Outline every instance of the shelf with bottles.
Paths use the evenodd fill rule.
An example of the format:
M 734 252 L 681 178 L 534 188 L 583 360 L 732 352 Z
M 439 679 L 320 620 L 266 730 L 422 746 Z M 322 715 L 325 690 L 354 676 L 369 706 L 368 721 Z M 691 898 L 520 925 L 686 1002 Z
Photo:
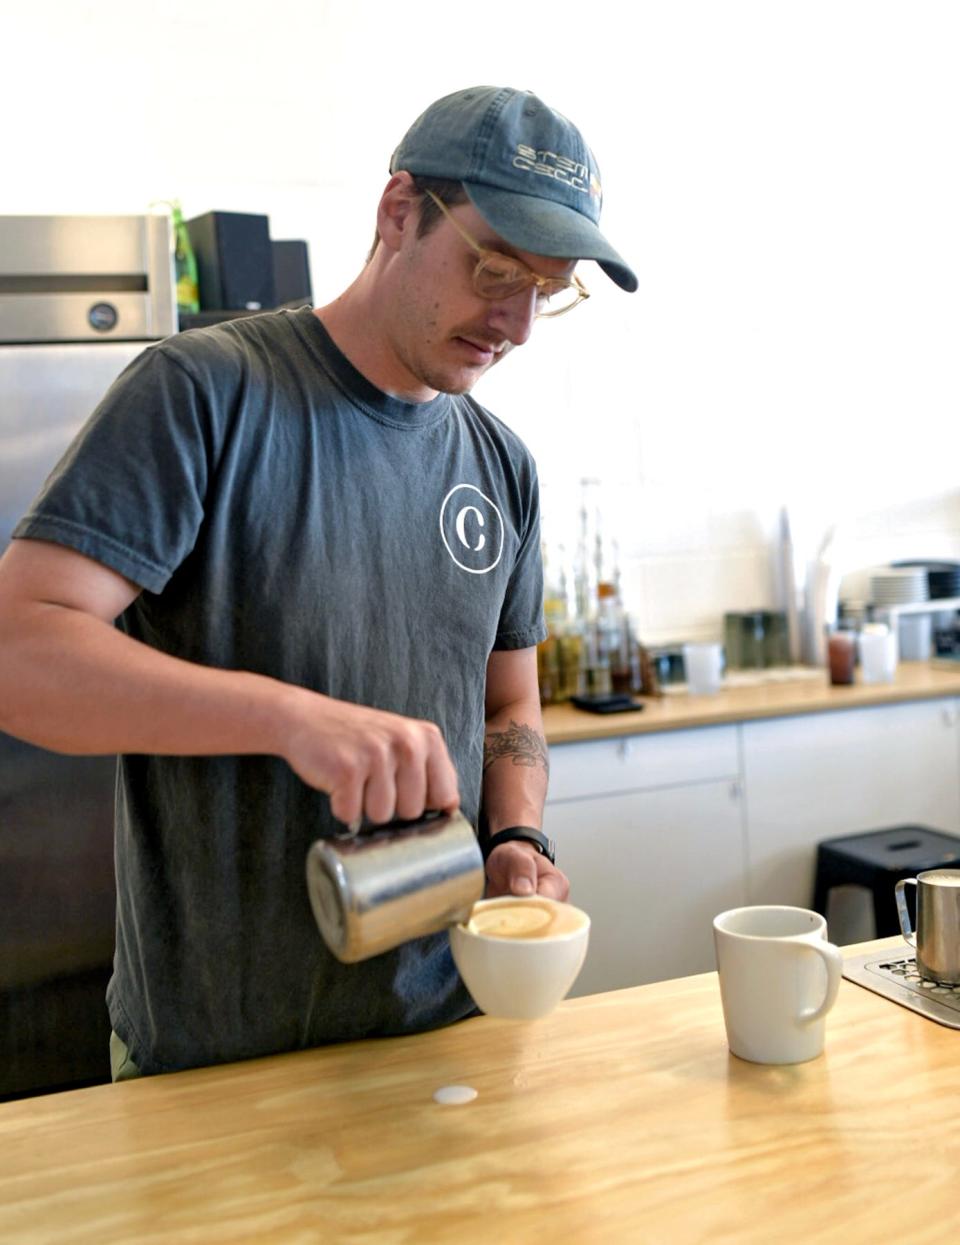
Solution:
M 549 557 L 545 557 L 546 581 L 544 611 L 549 636 L 538 647 L 538 670 L 541 700 L 545 704 L 561 703 L 576 695 L 604 695 L 614 692 L 650 694 L 654 689 L 652 667 L 644 659 L 644 651 L 637 638 L 634 625 L 613 581 L 599 580 L 595 599 L 588 601 L 588 613 L 584 616 L 569 604 L 561 579 L 551 581 Z
M 566 545 L 544 536 L 541 546 L 544 570 L 544 612 L 549 634 L 537 652 L 541 699 L 544 704 L 566 702 L 572 695 L 606 695 L 611 693 L 652 694 L 656 691 L 655 673 L 637 636 L 637 628 L 622 596 L 618 541 L 608 533 L 608 519 L 603 515 L 601 482 L 595 479 L 582 479 L 578 529 L 573 555 L 568 557 Z

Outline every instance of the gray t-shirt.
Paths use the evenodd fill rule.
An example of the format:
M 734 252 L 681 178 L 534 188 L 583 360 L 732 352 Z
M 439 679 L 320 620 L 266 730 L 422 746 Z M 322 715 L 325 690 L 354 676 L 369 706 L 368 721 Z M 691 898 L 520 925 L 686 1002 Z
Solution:
M 477 824 L 482 767 L 485 666 L 491 650 L 530 647 L 543 638 L 537 478 L 532 458 L 515 435 L 467 395 L 410 404 L 383 394 L 356 371 L 309 309 L 260 315 L 176 336 L 144 351 L 115 383 L 14 533 L 64 544 L 120 572 L 144 589 L 117 624 L 130 635 L 191 662 L 264 674 L 350 701 L 438 723 L 458 772 L 463 811 Z M 334 830 L 327 797 L 303 784 L 282 760 L 268 757 L 167 757 L 127 755 L 120 758 L 116 817 L 117 945 L 108 1003 L 112 1024 L 142 1071 L 152 1073 L 355 1038 L 417 1031 L 461 1019 L 473 1006 L 453 967 L 445 934 L 422 939 L 360 964 L 342 965 L 327 952 L 312 917 L 303 876 L 309 844 Z

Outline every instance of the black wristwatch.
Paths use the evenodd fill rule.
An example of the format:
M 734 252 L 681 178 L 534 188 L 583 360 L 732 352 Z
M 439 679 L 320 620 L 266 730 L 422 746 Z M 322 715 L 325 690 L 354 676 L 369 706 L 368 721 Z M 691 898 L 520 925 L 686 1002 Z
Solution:
M 535 828 L 524 826 L 515 826 L 504 829 L 489 837 L 482 845 L 482 853 L 485 861 L 496 847 L 504 843 L 512 841 L 524 841 L 532 843 L 537 849 L 539 853 L 547 858 L 551 864 L 555 864 L 555 845 L 543 832 Z

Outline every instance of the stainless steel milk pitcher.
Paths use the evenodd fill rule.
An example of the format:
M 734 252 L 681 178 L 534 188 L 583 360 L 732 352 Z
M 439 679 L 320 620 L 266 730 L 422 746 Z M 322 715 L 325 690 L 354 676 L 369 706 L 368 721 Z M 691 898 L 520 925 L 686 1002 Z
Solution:
M 459 810 L 451 814 L 429 813 L 417 821 L 394 822 L 314 842 L 307 855 L 306 872 L 309 898 L 318 927 L 330 951 L 345 964 L 367 959 L 415 938 L 438 932 L 466 918 L 475 902 L 483 896 L 485 876 L 483 859 L 474 829 Z
M 895 886 L 896 901 L 901 929 L 906 942 L 915 948 L 917 969 L 922 978 L 946 984 L 960 984 L 960 869 L 935 869 L 919 873 L 916 877 L 898 881 Z M 916 934 L 912 930 L 904 891 L 907 885 L 917 886 L 917 909 Z

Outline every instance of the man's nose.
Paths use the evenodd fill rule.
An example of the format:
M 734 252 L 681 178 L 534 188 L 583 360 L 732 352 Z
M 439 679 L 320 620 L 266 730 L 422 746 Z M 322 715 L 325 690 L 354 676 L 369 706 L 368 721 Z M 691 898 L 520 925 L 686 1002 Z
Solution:
M 491 304 L 488 320 L 513 346 L 523 345 L 530 336 L 536 316 L 537 306 L 537 289 L 531 286 L 508 298 L 499 300 Z

